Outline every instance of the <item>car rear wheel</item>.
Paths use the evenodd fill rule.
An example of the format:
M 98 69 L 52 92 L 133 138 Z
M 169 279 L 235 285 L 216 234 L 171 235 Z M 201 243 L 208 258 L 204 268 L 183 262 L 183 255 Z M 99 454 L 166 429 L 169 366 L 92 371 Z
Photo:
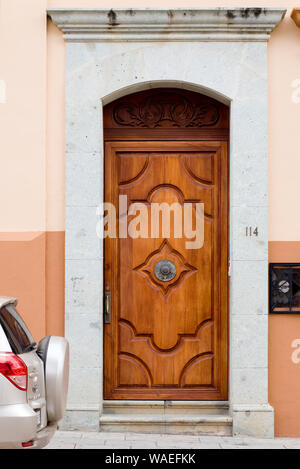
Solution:
M 37 352 L 44 363 L 46 395 L 46 402 L 48 421 L 51 422 L 57 422 L 62 419 L 65 412 L 68 388 L 69 372 L 69 345 L 67 340 L 63 337 L 51 336 L 47 336 L 40 341 L 38 347 Z

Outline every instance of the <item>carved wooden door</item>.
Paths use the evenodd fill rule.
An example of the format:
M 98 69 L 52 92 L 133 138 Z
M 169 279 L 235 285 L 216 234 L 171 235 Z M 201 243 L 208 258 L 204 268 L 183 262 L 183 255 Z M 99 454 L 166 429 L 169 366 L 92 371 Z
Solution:
M 205 98 L 200 104 L 191 102 L 189 94 L 163 90 L 144 94 L 148 103 L 143 111 L 143 93 L 138 93 L 138 100 L 133 96 L 131 104 L 124 100 L 108 106 L 105 112 L 105 201 L 114 204 L 121 222 L 117 227 L 124 222 L 126 209 L 133 203 L 141 203 L 146 207 L 149 237 L 105 238 L 105 292 L 110 295 L 110 317 L 105 325 L 104 346 L 105 369 L 104 378 L 104 394 L 106 399 L 139 399 L 210 400 L 227 398 L 227 258 L 227 212 L 228 198 L 227 143 L 224 130 L 226 123 L 223 105 L 218 106 Z M 197 203 L 204 203 L 204 243 L 201 248 L 193 249 L 187 248 L 187 236 L 182 228 L 183 236 L 178 238 L 173 224 L 167 237 L 160 226 L 158 237 L 151 237 L 151 207 L 153 203 L 179 204 L 182 208 L 186 202 L 194 208 Z M 216 140 L 211 128 L 219 131 L 221 138 Z M 196 134 L 191 117 L 200 116 L 196 122 Z M 123 196 L 123 208 L 119 209 L 119 196 Z M 160 96 L 156 105 L 148 101 L 152 97 L 155 103 L 156 96 Z M 136 114 L 143 123 L 139 129 Z M 167 127 L 175 119 L 175 134 L 173 126 Z M 128 224 L 134 218 L 129 215 Z M 224 126 L 215 127 L 222 121 Z M 188 103 L 179 100 L 183 97 Z M 159 112 L 162 118 L 157 120 Z

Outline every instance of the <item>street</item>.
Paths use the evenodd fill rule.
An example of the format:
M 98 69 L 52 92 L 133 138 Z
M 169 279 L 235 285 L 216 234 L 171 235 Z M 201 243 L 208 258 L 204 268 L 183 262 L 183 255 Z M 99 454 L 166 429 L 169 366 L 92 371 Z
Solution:
M 246 437 L 229 437 L 182 435 L 143 434 L 131 433 L 114 433 L 94 432 L 58 431 L 50 443 L 45 449 L 300 449 L 300 438 L 287 438 L 261 439 Z

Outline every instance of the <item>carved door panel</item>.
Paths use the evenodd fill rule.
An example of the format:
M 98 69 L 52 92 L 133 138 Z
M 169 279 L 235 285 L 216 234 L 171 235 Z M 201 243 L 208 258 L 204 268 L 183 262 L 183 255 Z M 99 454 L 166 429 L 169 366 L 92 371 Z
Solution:
M 127 207 L 134 202 L 143 202 L 149 211 L 148 221 L 150 226 L 150 203 L 171 203 L 204 203 L 204 245 L 199 249 L 187 249 L 187 237 L 178 238 L 172 228 L 169 237 L 160 231 L 157 238 L 105 238 L 105 290 L 111 294 L 111 322 L 105 325 L 104 348 L 105 365 L 104 382 L 105 399 L 181 399 L 210 400 L 227 398 L 227 234 L 228 230 L 227 213 L 228 194 L 227 187 L 227 141 L 108 141 L 105 145 L 105 201 L 113 203 L 117 209 L 117 216 L 125 214 L 118 212 L 119 195 L 127 196 Z

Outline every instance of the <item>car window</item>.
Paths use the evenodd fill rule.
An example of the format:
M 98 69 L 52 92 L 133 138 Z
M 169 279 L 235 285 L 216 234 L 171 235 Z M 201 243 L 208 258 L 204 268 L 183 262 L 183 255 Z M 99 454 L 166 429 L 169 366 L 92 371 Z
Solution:
M 12 305 L 7 305 L 0 310 L 0 323 L 5 333 L 12 350 L 16 354 L 21 354 L 29 351 L 35 348 L 36 344 L 27 327 L 16 311 Z

